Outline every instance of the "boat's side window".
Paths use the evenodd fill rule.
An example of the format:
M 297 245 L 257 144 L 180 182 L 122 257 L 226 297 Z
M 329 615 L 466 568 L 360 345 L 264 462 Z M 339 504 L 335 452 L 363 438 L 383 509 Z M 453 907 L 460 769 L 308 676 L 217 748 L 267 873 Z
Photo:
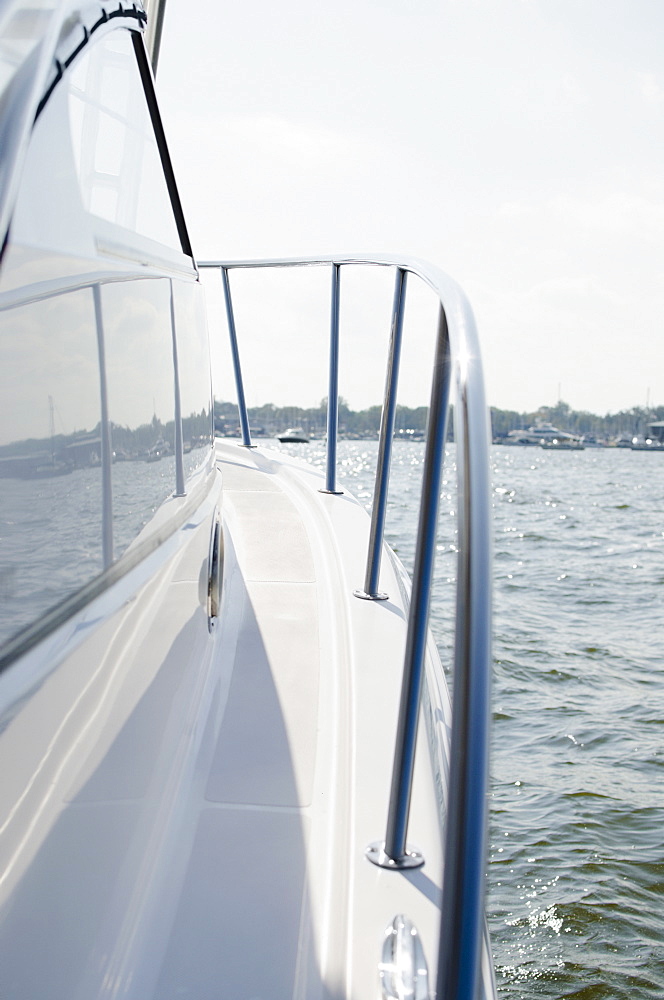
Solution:
M 102 286 L 101 295 L 104 330 L 105 362 L 112 457 L 113 556 L 117 558 L 148 524 L 157 509 L 175 488 L 174 388 L 170 299 L 170 282 L 167 278 L 110 283 Z
M 0 311 L 0 645 L 102 571 L 102 497 L 100 384 L 93 293 L 89 288 Z
M 115 31 L 96 41 L 78 58 L 69 75 L 69 110 L 74 160 L 84 208 L 98 219 L 176 250 L 182 249 L 171 201 L 130 34 L 126 31 Z
M 210 359 L 203 289 L 196 283 L 173 282 L 175 327 L 177 336 L 179 384 L 184 450 L 184 471 L 186 479 L 209 461 L 212 444 L 212 395 L 210 373 Z
M 170 508 L 163 506 L 182 479 L 176 475 L 176 420 L 181 414 L 185 492 L 189 478 L 210 463 L 212 445 L 210 371 L 201 289 L 183 250 L 130 31 L 121 29 L 93 39 L 64 74 L 35 122 L 28 148 L 0 274 L 0 646 L 54 610 L 49 622 L 58 620 L 59 606 L 163 524 Z

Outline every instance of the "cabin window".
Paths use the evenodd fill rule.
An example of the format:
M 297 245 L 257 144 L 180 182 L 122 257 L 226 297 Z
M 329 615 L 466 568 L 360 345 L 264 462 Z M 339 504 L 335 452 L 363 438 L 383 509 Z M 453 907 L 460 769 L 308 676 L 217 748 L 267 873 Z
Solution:
M 184 472 L 186 479 L 209 461 L 212 444 L 212 409 L 209 348 L 203 291 L 198 283 L 173 282 L 175 324 L 178 347 L 178 365 L 184 453 Z
M 91 41 L 54 90 L 33 128 L 0 275 L 0 647 L 54 610 L 154 530 L 153 517 L 182 481 L 176 455 L 176 420 L 181 414 L 184 482 L 209 465 L 212 452 L 210 367 L 202 291 L 182 248 L 130 32 L 121 29 Z M 123 262 L 99 255 L 100 236 L 122 246 Z M 161 277 L 147 278 L 141 263 L 147 260 Z M 177 333 L 178 389 L 174 364 L 174 326 Z
M 110 283 L 102 287 L 101 297 L 104 329 L 105 360 L 111 445 L 113 456 L 112 478 L 114 557 L 118 557 L 150 521 L 156 510 L 175 489 L 175 444 L 174 381 L 170 295 L 170 280 L 157 279 Z
M 89 46 L 72 67 L 69 76 L 69 110 L 74 158 L 83 204 L 87 211 L 102 220 L 174 249 L 182 249 L 171 201 L 130 34 L 125 30 L 106 35 Z
M 92 290 L 86 289 L 0 311 L 0 645 L 102 571 L 102 541 L 101 424 L 98 352 Z

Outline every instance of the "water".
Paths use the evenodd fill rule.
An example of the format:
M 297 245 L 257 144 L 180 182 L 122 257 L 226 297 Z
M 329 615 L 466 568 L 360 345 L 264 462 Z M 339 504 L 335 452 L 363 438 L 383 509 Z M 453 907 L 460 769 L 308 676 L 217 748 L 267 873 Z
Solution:
M 664 782 L 664 676 L 662 670 L 664 555 L 664 466 L 659 455 L 613 449 L 553 454 L 529 449 L 493 449 L 495 536 L 495 682 L 489 892 L 494 951 L 504 997 L 651 998 L 664 996 Z
M 500 996 L 506 1000 L 573 997 L 577 1000 L 653 1000 L 664 996 L 664 681 L 661 652 L 664 631 L 664 456 L 618 449 L 552 453 L 533 448 L 495 447 L 492 451 L 495 549 L 494 610 L 494 712 L 488 879 L 488 912 Z M 395 445 L 387 537 L 408 567 L 412 564 L 414 521 L 422 470 L 423 446 L 400 442 Z M 453 447 L 442 497 L 433 628 L 446 662 L 455 568 Z M 340 442 L 340 478 L 365 503 L 370 502 L 377 445 L 369 442 Z M 314 444 L 286 448 L 319 465 L 324 461 L 322 447 Z

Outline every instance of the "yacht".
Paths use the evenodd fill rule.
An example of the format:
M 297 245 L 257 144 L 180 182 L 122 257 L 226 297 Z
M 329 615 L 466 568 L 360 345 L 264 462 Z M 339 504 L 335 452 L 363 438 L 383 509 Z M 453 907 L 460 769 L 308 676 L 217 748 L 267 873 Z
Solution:
M 301 427 L 295 427 L 293 428 L 289 428 L 277 436 L 277 439 L 282 443 L 309 443 L 309 438 L 305 433 Z
M 567 432 L 560 430 L 549 422 L 541 421 L 528 427 L 509 431 L 504 443 L 508 445 L 533 445 L 552 446 L 559 449 L 572 446 L 576 449 L 579 443 L 579 438 Z
M 145 11 L 137 0 L 45 0 L 27 4 L 9 0 L 0 7 L 0 216 L 1 541 L 0 547 L 0 994 L 15 1000 L 156 1000 L 266 998 L 495 1000 L 495 985 L 484 913 L 490 650 L 489 426 L 474 317 L 458 285 L 432 265 L 402 257 L 353 255 L 256 261 L 198 260 L 191 245 L 153 87 L 162 11 Z M 255 446 L 248 421 L 232 280 L 240 269 L 314 267 L 329 273 L 329 383 L 325 469 L 320 473 L 290 455 Z M 337 468 L 339 293 L 347 267 L 387 268 L 395 282 L 372 516 L 339 481 Z M 404 305 L 409 285 L 421 280 L 439 302 L 419 522 L 412 578 L 384 540 Z M 428 622 L 449 404 L 454 398 L 458 561 L 452 649 L 453 705 Z M 214 440 L 209 341 L 201 274 L 206 270 L 223 285 L 242 439 Z M 53 436 L 47 399 L 57 397 L 63 455 L 82 439 L 94 441 L 98 459 L 34 480 L 24 468 L 42 466 Z

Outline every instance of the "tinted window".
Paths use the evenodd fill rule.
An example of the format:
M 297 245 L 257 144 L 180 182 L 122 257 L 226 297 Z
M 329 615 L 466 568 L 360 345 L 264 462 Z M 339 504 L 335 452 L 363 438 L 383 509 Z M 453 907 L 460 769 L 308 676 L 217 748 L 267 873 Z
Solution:
M 208 460 L 212 443 L 212 414 L 209 348 L 203 291 L 199 283 L 174 282 L 173 288 L 178 350 L 178 365 L 184 451 L 184 465 L 185 477 L 189 476 Z
M 112 33 L 93 43 L 76 62 L 69 75 L 69 108 L 74 156 L 84 208 L 98 217 L 176 249 L 181 247 L 171 203 L 130 35 L 125 31 Z
M 170 299 L 170 282 L 164 279 L 110 283 L 102 288 L 102 299 L 109 421 L 114 459 L 112 480 L 113 490 L 114 552 L 116 559 L 152 517 L 156 509 L 175 488 L 174 380 Z
M 97 342 L 92 292 L 88 289 L 0 312 L 0 643 L 76 590 L 102 570 L 100 392 Z
M 146 279 L 137 264 L 100 261 L 95 237 L 117 229 L 123 240 L 129 230 L 180 250 L 170 199 L 150 122 L 131 38 L 125 29 L 91 42 L 52 94 L 34 126 L 4 258 L 0 286 L 0 645 L 88 583 L 149 529 L 154 513 L 175 490 L 175 392 L 171 285 L 175 290 L 174 307 L 180 342 L 185 477 L 201 467 L 212 446 L 209 362 L 200 288 L 193 282 L 164 278 Z M 89 279 L 100 267 L 106 273 L 121 266 L 124 278 L 8 308 L 7 303 L 40 291 L 41 283 Z

